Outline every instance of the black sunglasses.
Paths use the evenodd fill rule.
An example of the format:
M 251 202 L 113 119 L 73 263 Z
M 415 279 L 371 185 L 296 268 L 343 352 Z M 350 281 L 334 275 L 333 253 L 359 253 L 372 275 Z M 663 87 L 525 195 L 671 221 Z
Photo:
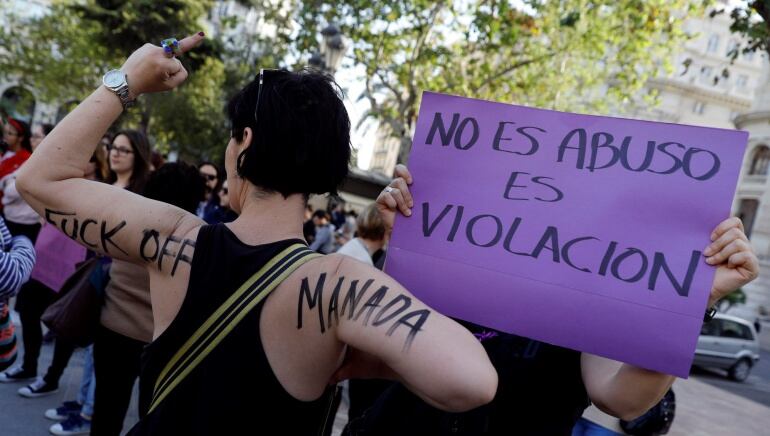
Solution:
M 279 74 L 289 74 L 289 71 L 282 69 L 267 69 L 261 68 L 258 77 L 258 87 L 257 98 L 254 112 L 255 128 L 258 124 L 258 115 L 262 92 L 263 84 L 267 76 L 276 76 Z M 239 175 L 242 161 L 245 156 L 246 150 L 243 150 L 239 155 L 237 159 L 237 165 L 236 167 Z
M 203 173 L 200 173 L 201 177 L 202 177 L 208 181 L 213 181 L 217 179 L 217 176 Z

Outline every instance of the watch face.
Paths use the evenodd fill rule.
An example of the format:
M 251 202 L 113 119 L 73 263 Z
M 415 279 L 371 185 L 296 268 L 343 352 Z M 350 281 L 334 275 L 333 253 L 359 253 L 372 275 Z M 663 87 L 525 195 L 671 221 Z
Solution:
M 125 78 L 124 73 L 119 70 L 112 70 L 105 74 L 104 79 L 104 84 L 108 87 L 112 88 L 116 88 L 120 86 L 124 82 Z

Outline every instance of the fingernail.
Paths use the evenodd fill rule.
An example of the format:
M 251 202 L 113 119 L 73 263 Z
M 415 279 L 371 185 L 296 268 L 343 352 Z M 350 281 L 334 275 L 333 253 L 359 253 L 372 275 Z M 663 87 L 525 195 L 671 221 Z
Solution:
M 706 262 L 710 264 L 713 264 L 715 260 L 714 257 L 710 257 L 706 259 Z
M 413 208 L 413 201 L 410 201 L 408 206 L 411 208 L 412 206 Z
M 709 256 L 711 255 L 713 250 L 711 246 L 708 247 L 707 246 L 703 253 L 705 256 Z
M 204 35 L 206 34 L 202 31 L 198 32 L 198 35 L 202 37 L 206 36 Z
M 716 234 L 714 233 L 712 233 L 710 237 L 710 238 L 713 242 L 716 238 Z
M 410 210 L 409 208 L 406 212 L 406 216 L 411 216 L 412 214 L 411 208 Z

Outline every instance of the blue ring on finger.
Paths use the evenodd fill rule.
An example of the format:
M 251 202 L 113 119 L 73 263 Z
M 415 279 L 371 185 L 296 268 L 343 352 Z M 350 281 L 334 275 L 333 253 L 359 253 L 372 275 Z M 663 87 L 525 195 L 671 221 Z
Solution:
M 172 56 L 181 54 L 179 41 L 175 38 L 168 38 L 161 41 L 161 46 L 166 54 Z

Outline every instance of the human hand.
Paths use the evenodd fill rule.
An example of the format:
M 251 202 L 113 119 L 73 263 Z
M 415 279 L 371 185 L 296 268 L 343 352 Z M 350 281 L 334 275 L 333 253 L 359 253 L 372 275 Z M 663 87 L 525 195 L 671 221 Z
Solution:
M 411 216 L 411 209 L 413 206 L 413 200 L 408 185 L 412 185 L 413 179 L 406 165 L 398 164 L 395 169 L 395 178 L 389 184 L 380 194 L 376 201 L 376 206 L 382 217 L 387 231 L 392 230 L 395 218 L 396 209 L 406 216 Z
M 745 234 L 742 221 L 738 218 L 732 217 L 719 224 L 711 234 L 712 243 L 702 253 L 707 257 L 706 262 L 717 267 L 715 276 L 710 293 L 709 307 L 725 296 L 752 281 L 758 276 L 759 269 L 758 260 L 751 247 Z
M 168 91 L 180 85 L 187 78 L 188 74 L 179 59 L 167 55 L 162 47 L 147 43 L 136 51 L 134 51 L 120 69 L 126 74 L 129 87 L 129 96 L 132 100 L 141 94 Z M 179 41 L 179 53 L 183 54 L 200 45 L 204 38 L 204 33 L 200 32 Z

